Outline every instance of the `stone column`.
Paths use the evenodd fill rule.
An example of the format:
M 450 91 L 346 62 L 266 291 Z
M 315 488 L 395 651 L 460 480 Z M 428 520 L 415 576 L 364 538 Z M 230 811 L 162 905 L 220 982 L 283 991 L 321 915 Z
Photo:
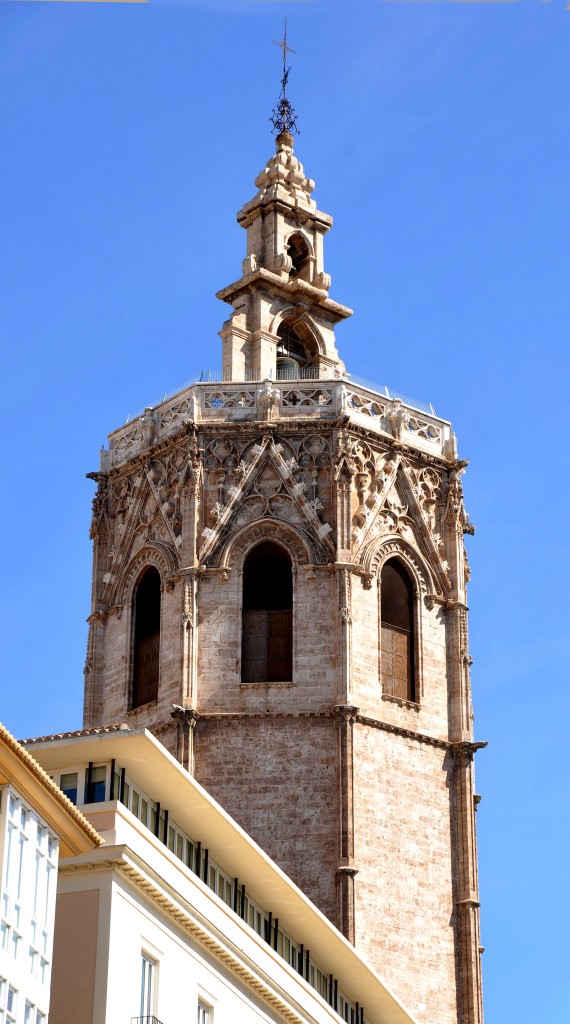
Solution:
M 98 726 L 103 720 L 105 632 L 106 613 L 103 602 L 104 582 L 105 574 L 109 569 L 112 538 L 113 518 L 110 511 L 110 498 L 108 478 L 105 473 L 89 473 L 85 475 L 97 483 L 97 490 L 93 499 L 93 507 L 90 537 L 93 542 L 93 563 L 91 605 L 91 613 L 88 619 L 89 629 L 86 658 L 84 669 L 84 693 L 83 728 Z
M 182 630 L 182 699 L 185 707 L 197 708 L 198 644 L 197 611 L 197 569 L 190 569 L 185 571 L 183 583 L 183 609 L 181 618 Z
M 351 602 L 351 573 L 352 567 L 336 563 L 338 606 L 338 644 L 337 699 L 340 705 L 350 701 L 351 693 L 351 653 L 352 631 Z
M 335 706 L 338 730 L 338 790 L 339 808 L 338 812 L 339 830 L 339 865 L 337 870 L 338 912 L 338 928 L 348 941 L 355 943 L 355 905 L 354 880 L 357 870 L 354 864 L 354 794 L 353 731 L 355 719 L 359 709 L 351 705 L 344 704 Z
M 473 755 L 476 750 L 485 747 L 486 743 L 461 742 L 451 747 L 454 761 L 454 788 L 453 799 L 456 836 L 456 917 L 457 921 L 459 997 L 463 1024 L 482 1024 L 483 1020 L 479 904 L 474 793 L 474 774 Z
M 470 741 L 472 733 L 470 669 L 471 661 L 468 644 L 464 540 L 465 516 L 460 478 L 466 463 L 458 460 L 450 470 L 445 517 L 445 547 L 452 587 L 447 605 L 448 613 L 448 641 L 449 671 L 451 683 L 451 694 L 450 737 L 453 742 Z
M 197 594 L 198 584 L 197 549 L 200 513 L 200 496 L 202 484 L 202 458 L 200 450 L 197 429 L 192 425 L 189 430 L 187 453 L 188 463 L 188 473 L 183 495 L 182 536 L 182 563 L 185 567 L 180 571 L 183 579 L 182 594 L 181 625 L 181 667 L 182 665 L 180 699 L 183 706 L 193 708 L 197 707 L 197 673 L 198 655 Z

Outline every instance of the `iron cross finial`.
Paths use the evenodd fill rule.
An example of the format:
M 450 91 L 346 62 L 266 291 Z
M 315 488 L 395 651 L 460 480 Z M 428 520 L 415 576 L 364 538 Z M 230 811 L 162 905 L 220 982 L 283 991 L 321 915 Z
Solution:
M 283 61 L 283 70 L 281 82 L 281 91 L 279 100 L 276 108 L 274 108 L 270 119 L 272 123 L 274 132 L 280 133 L 286 131 L 291 133 L 299 131 L 296 124 L 296 115 L 294 109 L 287 97 L 286 92 L 289 74 L 291 69 L 287 67 L 287 53 L 293 53 L 297 52 L 287 45 L 287 20 L 285 17 L 284 35 L 281 41 L 274 40 L 272 41 L 282 49 Z
M 293 53 L 297 52 L 291 48 L 287 44 L 287 20 L 285 17 L 284 35 L 283 40 L 279 41 L 273 40 L 274 44 L 279 46 L 282 50 L 283 56 L 284 71 L 285 73 L 286 57 L 287 52 Z

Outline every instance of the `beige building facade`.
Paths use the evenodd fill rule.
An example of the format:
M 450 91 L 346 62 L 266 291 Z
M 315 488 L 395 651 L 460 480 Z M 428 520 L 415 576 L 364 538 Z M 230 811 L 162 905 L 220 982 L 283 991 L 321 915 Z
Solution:
M 469 573 L 463 537 L 473 531 L 464 509 L 461 480 L 464 469 L 450 425 L 432 410 L 349 375 L 337 351 L 336 328 L 352 311 L 331 298 L 323 240 L 333 221 L 312 200 L 313 185 L 293 152 L 292 135 L 280 132 L 275 152 L 256 181 L 257 193 L 237 215 L 248 239 L 240 278 L 218 294 L 232 309 L 222 329 L 221 379 L 198 382 L 112 433 L 101 459 L 93 511 L 94 570 L 85 687 L 84 726 L 89 729 L 116 724 L 148 728 L 286 873 L 369 962 L 421 1024 L 480 1024 L 482 1016 L 473 758 L 478 746 L 473 737 L 466 589 Z

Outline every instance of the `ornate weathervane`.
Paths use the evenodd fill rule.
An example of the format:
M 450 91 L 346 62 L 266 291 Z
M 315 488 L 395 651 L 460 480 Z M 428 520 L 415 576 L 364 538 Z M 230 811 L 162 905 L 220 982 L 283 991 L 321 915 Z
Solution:
M 273 131 L 277 133 L 285 132 L 294 133 L 299 133 L 296 123 L 297 116 L 286 94 L 287 84 L 290 71 L 286 64 L 286 57 L 287 53 L 295 53 L 294 50 L 287 46 L 287 22 L 285 18 L 285 23 L 284 36 L 282 41 L 273 41 L 282 49 L 283 57 L 283 72 L 281 82 L 281 91 L 279 100 L 276 108 L 274 108 L 270 119 L 273 125 Z

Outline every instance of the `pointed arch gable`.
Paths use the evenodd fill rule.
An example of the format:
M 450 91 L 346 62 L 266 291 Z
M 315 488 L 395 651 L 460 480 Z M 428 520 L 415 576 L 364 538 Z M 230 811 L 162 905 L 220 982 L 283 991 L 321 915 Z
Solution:
M 409 572 L 417 595 L 426 595 L 433 592 L 435 584 L 434 576 L 422 556 L 406 541 L 399 537 L 391 536 L 382 540 L 370 543 L 363 552 L 362 563 L 367 576 L 378 576 L 384 563 L 389 559 L 395 557 L 400 559 Z
M 201 534 L 206 538 L 199 551 L 200 562 L 209 567 L 225 567 L 228 556 L 225 550 L 243 530 L 252 530 L 264 522 L 270 531 L 276 524 L 285 531 L 291 531 L 291 536 L 299 538 L 309 556 L 305 558 L 298 557 L 300 562 L 323 564 L 334 559 L 334 547 L 329 536 L 331 529 L 330 524 L 322 523 L 293 474 L 292 460 L 286 461 L 272 438 L 267 436 L 252 448 L 253 460 L 245 466 L 246 470 L 237 486 L 233 489 L 228 505 L 223 508 L 214 528 L 205 528 Z M 296 509 L 296 518 L 303 526 L 295 525 L 285 515 L 280 519 L 264 514 L 238 527 L 233 520 L 242 501 L 248 496 L 264 468 L 271 463 L 278 477 L 282 482 L 287 496 Z
M 262 541 L 271 541 L 283 547 L 292 558 L 294 567 L 312 564 L 314 560 L 314 555 L 306 539 L 293 527 L 282 521 L 264 519 L 245 525 L 230 537 L 220 551 L 219 566 L 225 568 L 229 568 L 231 562 L 241 570 L 247 554 Z
M 132 558 L 119 578 L 113 593 L 114 599 L 113 603 L 119 605 L 126 605 L 131 601 L 138 580 L 144 570 L 149 566 L 154 566 L 160 574 L 162 586 L 167 586 L 171 579 L 176 573 L 178 569 L 176 554 L 165 543 L 155 542 L 151 545 L 147 545 Z

